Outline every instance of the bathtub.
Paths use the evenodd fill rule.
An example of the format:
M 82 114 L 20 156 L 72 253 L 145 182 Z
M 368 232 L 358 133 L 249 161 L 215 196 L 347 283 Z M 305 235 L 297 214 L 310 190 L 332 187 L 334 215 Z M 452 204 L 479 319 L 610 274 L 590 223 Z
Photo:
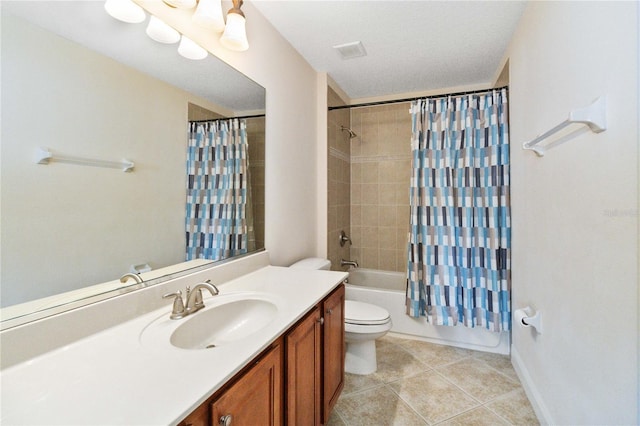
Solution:
M 353 268 L 348 271 L 349 275 L 346 287 L 346 299 L 359 301 L 374 304 L 384 308 L 390 313 L 392 320 L 392 326 L 391 333 L 396 334 L 401 337 L 418 339 L 435 343 L 488 352 L 503 354 L 509 354 L 510 340 L 509 332 L 495 333 L 482 328 L 468 328 L 462 325 L 454 326 L 435 326 L 427 323 L 425 317 L 415 318 L 405 315 L 406 274 L 399 272 L 383 271 L 363 268 Z

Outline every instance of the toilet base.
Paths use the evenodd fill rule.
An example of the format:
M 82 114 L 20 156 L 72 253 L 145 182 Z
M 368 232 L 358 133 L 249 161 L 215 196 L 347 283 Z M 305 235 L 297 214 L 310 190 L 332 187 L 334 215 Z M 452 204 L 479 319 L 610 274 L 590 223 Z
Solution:
M 347 347 L 345 359 L 345 372 L 358 375 L 366 375 L 374 373 L 377 369 L 377 365 L 375 339 L 370 339 L 372 340 L 347 342 Z

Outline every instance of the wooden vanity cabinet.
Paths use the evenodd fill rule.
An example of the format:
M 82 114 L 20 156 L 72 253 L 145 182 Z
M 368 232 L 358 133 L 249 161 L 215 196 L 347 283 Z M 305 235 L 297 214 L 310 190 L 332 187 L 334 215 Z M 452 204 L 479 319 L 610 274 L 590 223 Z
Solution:
M 344 310 L 345 287 L 341 284 L 319 304 L 311 309 L 303 319 L 299 321 L 250 364 L 179 424 L 179 426 L 213 426 L 224 425 L 224 418 L 229 419 L 229 424 L 235 426 L 241 425 L 260 426 L 287 424 L 293 426 L 319 425 L 327 423 L 331 412 L 344 386 Z
M 282 348 L 279 344 L 256 362 L 250 370 L 243 375 L 238 380 L 211 403 L 211 420 L 212 425 L 256 426 L 254 425 L 274 426 L 282 424 Z
M 300 425 L 319 425 L 328 423 L 331 411 L 344 387 L 344 306 L 345 291 L 344 285 L 340 285 L 302 320 L 288 332 L 285 338 L 286 356 L 285 360 L 286 394 L 285 400 L 286 424 L 291 426 Z

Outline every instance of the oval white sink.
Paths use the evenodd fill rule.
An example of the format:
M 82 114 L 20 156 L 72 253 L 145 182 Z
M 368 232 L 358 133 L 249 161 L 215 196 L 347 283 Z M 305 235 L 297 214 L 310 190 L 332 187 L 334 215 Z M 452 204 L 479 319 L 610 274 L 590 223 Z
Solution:
M 173 346 L 184 349 L 202 349 L 211 348 L 245 338 L 267 326 L 277 313 L 277 306 L 269 300 L 251 298 L 231 301 L 208 307 L 187 317 L 183 321 L 173 332 L 170 337 L 170 341 Z
M 171 309 L 163 308 L 162 313 L 144 327 L 139 335 L 140 343 L 145 346 L 160 349 L 175 349 L 198 350 L 228 345 L 233 343 L 240 344 L 247 339 L 252 339 L 254 334 L 259 332 L 279 318 L 285 301 L 280 297 L 270 293 L 250 291 L 240 291 L 222 294 L 205 298 L 205 308 L 184 318 L 176 320 L 170 319 Z

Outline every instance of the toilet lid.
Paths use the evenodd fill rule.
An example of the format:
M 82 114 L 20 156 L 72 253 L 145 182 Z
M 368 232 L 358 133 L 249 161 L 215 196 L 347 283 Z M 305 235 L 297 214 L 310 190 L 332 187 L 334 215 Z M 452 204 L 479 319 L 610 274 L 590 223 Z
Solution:
M 366 303 L 349 300 L 345 300 L 345 323 L 365 325 L 374 325 L 383 324 L 389 321 L 390 315 L 386 310 L 378 306 Z

